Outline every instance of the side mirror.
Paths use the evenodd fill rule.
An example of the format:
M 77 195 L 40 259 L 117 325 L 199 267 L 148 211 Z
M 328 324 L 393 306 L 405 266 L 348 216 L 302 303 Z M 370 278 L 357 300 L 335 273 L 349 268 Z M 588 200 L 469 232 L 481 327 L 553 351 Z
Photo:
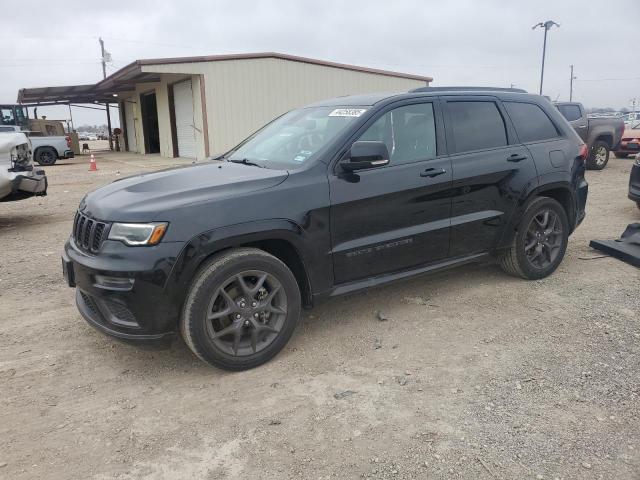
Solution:
M 340 163 L 343 170 L 350 172 L 357 170 L 384 166 L 389 163 L 389 153 L 386 144 L 380 141 L 359 141 L 354 142 L 350 150 L 349 158 Z

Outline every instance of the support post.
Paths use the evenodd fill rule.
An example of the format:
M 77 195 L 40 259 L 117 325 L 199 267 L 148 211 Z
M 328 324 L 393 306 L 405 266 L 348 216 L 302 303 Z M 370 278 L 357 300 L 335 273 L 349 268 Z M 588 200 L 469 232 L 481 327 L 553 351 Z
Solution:
M 105 103 L 107 119 L 109 149 L 113 152 L 113 146 L 112 133 L 110 113 L 110 107 L 108 102 Z M 104 42 L 102 38 L 99 38 L 99 41 L 101 49 L 101 61 L 103 74 L 103 78 L 106 78 L 106 66 L 105 55 Z
M 548 30 L 545 25 L 544 38 L 543 46 L 542 59 L 541 74 L 540 81 L 539 94 L 542 95 L 543 87 L 544 72 L 545 62 L 546 47 L 547 39 L 547 34 Z
M 570 95 L 569 99 L 570 103 L 572 101 L 573 91 L 573 82 L 577 77 L 574 76 L 574 66 L 572 65 L 570 65 Z

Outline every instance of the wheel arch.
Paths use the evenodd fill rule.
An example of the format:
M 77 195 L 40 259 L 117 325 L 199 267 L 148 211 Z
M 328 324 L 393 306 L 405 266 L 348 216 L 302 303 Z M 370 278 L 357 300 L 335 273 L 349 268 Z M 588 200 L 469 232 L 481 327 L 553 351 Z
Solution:
M 606 143 L 610 151 L 613 147 L 613 135 L 609 133 L 602 133 L 598 135 L 594 138 L 594 140 L 592 146 L 597 142 L 601 141 Z
M 278 220 L 253 222 L 220 228 L 197 235 L 186 244 L 176 261 L 170 275 L 165 288 L 175 296 L 175 301 L 183 304 L 192 281 L 199 269 L 213 256 L 227 250 L 244 247 L 251 247 L 260 249 L 272 255 L 282 261 L 293 273 L 300 288 L 303 304 L 307 308 L 312 306 L 313 298 L 313 288 L 304 251 L 304 237 L 302 229 L 293 222 L 279 219 Z
M 576 215 L 576 209 L 574 195 L 568 186 L 564 185 L 562 186 L 546 186 L 536 191 L 535 196 L 542 196 L 551 198 L 557 201 L 564 209 L 570 224 L 570 232 L 572 232 L 575 224 L 574 220 Z
M 505 229 L 499 248 L 504 248 L 510 246 L 517 231 L 518 224 L 528 206 L 534 198 L 541 197 L 548 197 L 558 201 L 565 211 L 569 220 L 570 230 L 571 234 L 575 228 L 575 219 L 577 212 L 575 197 L 570 184 L 566 182 L 555 182 L 540 186 L 530 191 L 523 197 L 509 223 Z

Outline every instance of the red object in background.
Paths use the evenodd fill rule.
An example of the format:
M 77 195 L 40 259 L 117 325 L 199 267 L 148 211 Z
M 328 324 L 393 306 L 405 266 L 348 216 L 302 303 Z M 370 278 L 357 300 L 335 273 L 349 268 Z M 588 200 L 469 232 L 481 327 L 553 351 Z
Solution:
M 586 160 L 588 156 L 588 148 L 586 144 L 582 144 L 580 148 L 579 156 L 581 157 L 583 161 L 587 161 Z

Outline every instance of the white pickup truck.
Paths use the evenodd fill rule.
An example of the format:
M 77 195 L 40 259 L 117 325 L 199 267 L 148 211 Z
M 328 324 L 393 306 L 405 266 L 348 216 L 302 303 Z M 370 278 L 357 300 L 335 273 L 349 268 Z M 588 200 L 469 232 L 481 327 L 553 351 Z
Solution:
M 65 136 L 30 136 L 33 154 L 33 158 L 39 165 L 48 166 L 55 164 L 58 159 L 74 158 L 74 154 L 69 137 Z M 22 130 L 19 126 L 7 125 L 0 125 L 0 133 L 16 132 L 29 133 Z
M 46 196 L 48 184 L 45 172 L 41 170 L 34 170 L 32 161 L 31 144 L 29 138 L 21 131 L 0 134 L 0 201 L 13 201 L 35 196 Z

